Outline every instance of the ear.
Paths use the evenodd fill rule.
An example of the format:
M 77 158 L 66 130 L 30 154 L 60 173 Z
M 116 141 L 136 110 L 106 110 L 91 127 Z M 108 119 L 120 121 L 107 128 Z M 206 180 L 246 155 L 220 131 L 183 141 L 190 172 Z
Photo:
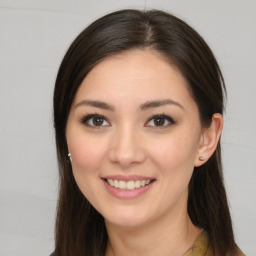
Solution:
M 218 144 L 223 127 L 223 118 L 221 114 L 219 113 L 215 113 L 212 117 L 212 121 L 210 126 L 202 129 L 202 133 L 200 138 L 199 145 L 195 160 L 194 166 L 197 167 L 203 165 L 209 159 L 216 149 L 216 148 Z

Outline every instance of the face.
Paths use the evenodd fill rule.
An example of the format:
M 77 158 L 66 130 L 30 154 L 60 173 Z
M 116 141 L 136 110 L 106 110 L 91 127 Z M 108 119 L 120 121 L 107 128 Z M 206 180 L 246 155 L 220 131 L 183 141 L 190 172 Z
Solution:
M 133 50 L 107 58 L 95 66 L 85 78 L 78 89 L 69 115 L 66 133 L 69 152 L 72 156 L 72 168 L 75 179 L 81 191 L 90 202 L 103 216 L 107 222 L 121 226 L 137 226 L 145 224 L 163 217 L 173 218 L 187 207 L 188 186 L 198 154 L 201 138 L 202 129 L 199 119 L 198 109 L 188 90 L 187 82 L 176 67 L 168 62 L 157 52 L 146 50 Z

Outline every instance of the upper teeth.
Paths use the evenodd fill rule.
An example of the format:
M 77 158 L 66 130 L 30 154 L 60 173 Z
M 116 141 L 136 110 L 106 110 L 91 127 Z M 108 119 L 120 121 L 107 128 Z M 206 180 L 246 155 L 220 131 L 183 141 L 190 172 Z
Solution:
M 119 180 L 107 179 L 108 184 L 113 187 L 122 189 L 127 190 L 133 190 L 137 188 L 144 187 L 144 186 L 149 184 L 150 182 L 150 180 L 143 180 L 127 181 Z

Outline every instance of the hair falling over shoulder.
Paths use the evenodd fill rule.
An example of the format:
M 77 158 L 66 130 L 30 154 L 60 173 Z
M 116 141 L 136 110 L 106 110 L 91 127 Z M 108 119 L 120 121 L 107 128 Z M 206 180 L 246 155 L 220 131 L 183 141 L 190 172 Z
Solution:
M 198 106 L 202 125 L 209 126 L 213 113 L 222 113 L 224 104 L 225 84 L 218 64 L 212 52 L 200 35 L 182 20 L 170 14 L 156 10 L 143 11 L 135 10 L 122 10 L 107 15 L 97 20 L 80 33 L 69 48 L 60 66 L 55 85 L 54 98 L 54 122 L 59 169 L 59 196 L 56 221 L 55 256 L 104 256 L 108 238 L 103 217 L 96 211 L 79 190 L 73 176 L 71 165 L 67 158 L 68 152 L 65 131 L 69 112 L 77 90 L 83 79 L 96 64 L 108 56 L 131 49 L 143 49 L 147 48 L 155 50 L 161 53 L 180 70 L 188 82 L 190 91 Z M 212 249 L 215 255 L 225 255 L 235 249 L 235 245 L 230 214 L 225 189 L 223 183 L 220 142 L 216 151 L 206 163 L 199 167 L 195 167 L 193 175 L 189 185 L 188 212 L 193 223 L 207 231 L 209 235 Z

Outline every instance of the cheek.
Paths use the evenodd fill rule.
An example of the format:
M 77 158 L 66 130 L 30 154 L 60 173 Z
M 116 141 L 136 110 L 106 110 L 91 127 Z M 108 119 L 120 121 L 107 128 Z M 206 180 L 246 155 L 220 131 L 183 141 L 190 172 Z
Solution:
M 74 177 L 79 188 L 85 197 L 94 205 L 95 203 L 95 187 L 97 187 L 98 183 L 99 174 L 103 164 L 106 150 L 106 147 L 103 142 L 99 143 L 94 138 L 93 140 L 88 137 L 83 136 L 79 137 L 80 136 L 75 136 L 72 138 L 70 138 L 68 145 L 70 151 L 72 155 L 72 168 Z
M 69 149 L 72 154 L 72 164 L 74 173 L 78 172 L 83 174 L 86 175 L 86 174 L 91 172 L 95 173 L 96 170 L 100 168 L 100 166 L 104 159 L 106 151 L 106 146 L 102 140 L 98 142 L 98 139 L 91 139 L 93 138 L 83 136 L 83 137 L 75 136 L 77 137 L 71 138 L 69 139 L 70 143 L 68 143 Z
M 176 135 L 178 136 L 171 136 L 161 141 L 155 142 L 153 149 L 151 153 L 152 158 L 158 166 L 161 166 L 164 171 L 168 172 L 172 169 L 175 174 L 175 170 L 178 171 L 186 169 L 190 171 L 193 170 L 194 164 L 194 160 L 197 150 L 197 141 L 186 136 L 183 134 Z

